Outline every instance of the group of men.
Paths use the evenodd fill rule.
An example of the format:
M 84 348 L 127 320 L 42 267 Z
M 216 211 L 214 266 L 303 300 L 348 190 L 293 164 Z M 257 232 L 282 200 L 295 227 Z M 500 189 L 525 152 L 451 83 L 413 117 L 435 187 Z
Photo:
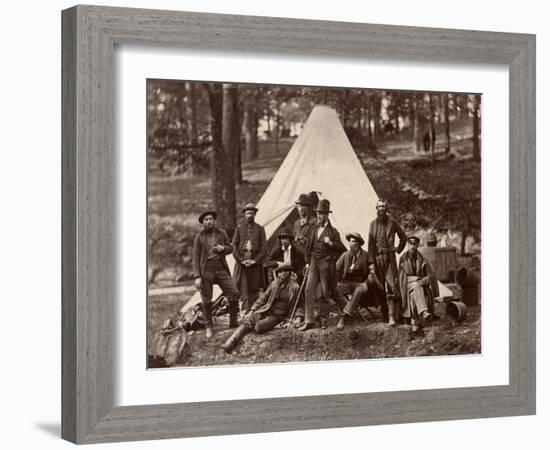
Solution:
M 244 219 L 236 228 L 231 242 L 226 232 L 216 226 L 217 212 L 208 210 L 198 217 L 204 229 L 195 236 L 193 250 L 193 269 L 196 288 L 200 291 L 207 338 L 212 336 L 212 316 L 211 312 L 213 284 L 218 284 L 229 303 L 229 328 L 237 328 L 224 345 L 224 350 L 230 352 L 247 332 L 265 333 L 289 318 L 298 330 L 303 331 L 319 326 L 324 330 L 328 325 L 330 298 L 338 306 L 340 318 L 336 327 L 342 330 L 359 311 L 359 307 L 380 306 L 383 321 L 392 326 L 403 321 L 409 321 L 413 331 L 418 331 L 422 325 L 434 320 L 433 299 L 439 295 L 437 282 L 430 261 L 418 252 L 419 238 L 415 235 L 407 236 L 398 221 L 389 215 L 387 201 L 379 200 L 376 206 L 377 216 L 370 224 L 367 250 L 363 249 L 365 241 L 359 233 L 351 232 L 344 235 L 349 244 L 349 250 L 343 245 L 339 232 L 330 222 L 330 200 L 320 199 L 314 209 L 311 195 L 301 194 L 296 202 L 298 215 L 292 231 L 285 227 L 277 234 L 278 242 L 268 255 L 265 229 L 254 220 L 258 210 L 254 204 L 247 204 L 243 209 Z M 263 290 L 264 272 L 265 268 L 273 268 L 274 280 Z M 232 253 L 236 263 L 232 277 L 225 256 Z M 409 248 L 397 262 L 397 255 L 403 251 L 408 242 Z M 239 323 L 239 309 L 242 317 Z

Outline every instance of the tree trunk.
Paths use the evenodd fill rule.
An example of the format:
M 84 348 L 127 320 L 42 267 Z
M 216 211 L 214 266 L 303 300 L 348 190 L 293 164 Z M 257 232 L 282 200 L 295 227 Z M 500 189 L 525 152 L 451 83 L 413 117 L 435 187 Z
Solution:
M 186 82 L 185 86 L 188 96 L 188 100 L 186 103 L 186 111 L 187 125 L 189 132 L 189 138 L 191 145 L 196 145 L 198 140 L 197 125 L 197 111 L 196 88 L 196 83 L 192 82 Z M 194 152 L 203 150 L 192 149 L 188 157 L 188 169 L 187 171 L 188 175 L 193 176 L 198 173 L 198 169 Z
M 280 103 L 281 102 L 277 101 L 277 106 L 275 116 L 275 145 L 276 155 L 280 155 L 279 147 L 280 127 L 280 110 L 279 112 L 280 107 Z
M 480 106 L 481 98 L 479 94 L 475 94 L 473 97 L 473 150 L 473 158 L 475 162 L 480 162 L 480 139 L 479 135 L 480 131 Z
M 418 95 L 419 94 L 414 94 L 411 111 L 413 127 L 413 134 L 414 148 L 416 153 L 420 154 L 423 149 L 423 143 L 424 129 L 421 114 L 421 109 L 420 104 L 421 100 Z
M 366 115 L 367 135 L 369 143 L 369 145 L 372 141 L 372 137 L 371 116 L 371 103 L 372 105 L 371 99 L 369 94 L 367 94 L 366 105 Z
M 375 95 L 375 103 L 374 108 L 375 106 L 374 117 L 374 135 L 375 139 L 379 137 L 381 132 L 380 122 L 381 118 L 381 111 L 382 103 L 381 96 L 378 92 Z
M 451 147 L 450 131 L 449 108 L 449 94 L 445 93 L 444 95 L 443 93 L 443 100 L 444 118 L 445 130 L 446 142 L 445 153 L 450 153 Z
M 257 159 L 258 155 L 257 122 L 257 118 L 256 107 L 252 99 L 245 102 L 244 121 L 245 150 L 246 160 L 249 161 Z
M 429 94 L 429 107 L 430 115 L 429 113 L 430 119 L 430 146 L 432 165 L 436 164 L 435 163 L 435 143 L 436 139 L 435 124 L 435 102 L 432 94 Z
M 394 115 L 395 129 L 395 133 L 399 133 L 399 116 L 400 100 L 399 93 L 395 93 L 394 96 Z
M 208 93 L 211 115 L 212 153 L 212 185 L 214 196 L 214 208 L 218 213 L 218 225 L 222 228 L 231 233 L 235 227 L 236 221 L 235 188 L 233 164 L 232 146 L 224 147 L 224 112 L 226 104 L 230 105 L 230 102 L 225 102 L 226 92 L 225 86 L 218 83 L 207 84 L 204 86 Z

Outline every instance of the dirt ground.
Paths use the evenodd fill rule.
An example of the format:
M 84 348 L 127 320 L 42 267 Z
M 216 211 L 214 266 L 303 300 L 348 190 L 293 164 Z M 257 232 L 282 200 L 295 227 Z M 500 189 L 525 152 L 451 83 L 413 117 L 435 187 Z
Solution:
M 302 332 L 293 329 L 275 329 L 261 336 L 250 332 L 229 356 L 222 349 L 222 345 L 233 331 L 228 329 L 226 316 L 216 318 L 213 338 L 207 341 L 202 330 L 188 333 L 185 354 L 176 366 L 205 366 L 234 364 L 275 363 L 338 360 L 476 354 L 481 353 L 480 314 L 480 307 L 470 307 L 465 320 L 459 324 L 446 315 L 444 304 L 438 304 L 435 311 L 441 318 L 417 334 L 413 334 L 408 325 L 400 325 L 395 328 L 381 322 L 379 310 L 373 309 L 376 318 L 369 317 L 367 324 L 357 319 L 340 331 L 336 329 L 337 316 L 334 311 L 329 319 L 329 328 L 322 330 L 318 328 Z M 185 302 L 180 295 L 161 295 L 150 297 L 148 313 L 149 337 L 150 352 L 155 335 L 160 329 L 164 320 L 180 308 Z

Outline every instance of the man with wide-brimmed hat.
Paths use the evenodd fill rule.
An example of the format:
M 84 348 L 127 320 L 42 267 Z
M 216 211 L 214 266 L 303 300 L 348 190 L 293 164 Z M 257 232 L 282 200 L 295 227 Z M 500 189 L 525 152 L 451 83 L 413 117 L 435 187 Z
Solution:
M 198 220 L 204 229 L 195 235 L 193 245 L 192 262 L 195 285 L 201 294 L 203 315 L 206 325 L 206 337 L 212 337 L 212 324 L 211 305 L 213 289 L 213 284 L 218 284 L 229 302 L 229 327 L 236 327 L 238 315 L 238 301 L 240 294 L 228 268 L 225 256 L 232 253 L 233 249 L 226 232 L 216 226 L 217 212 L 209 210 L 202 213 Z
M 439 296 L 439 290 L 437 280 L 432 266 L 429 260 L 422 255 L 418 250 L 420 240 L 419 236 L 414 234 L 407 237 L 408 249 L 401 257 L 399 263 L 399 282 L 402 296 L 401 303 L 403 317 L 410 318 L 413 332 L 419 331 L 422 324 L 430 323 L 434 318 L 434 298 Z
M 386 298 L 386 302 L 381 305 L 384 321 L 388 320 L 389 325 L 394 326 L 399 319 L 400 313 L 400 290 L 398 280 L 398 275 L 396 254 L 400 254 L 406 245 L 406 235 L 399 222 L 388 214 L 388 206 L 387 201 L 381 199 L 376 203 L 377 217 L 370 223 L 368 242 L 368 247 L 369 259 L 374 265 L 376 275 L 384 287 Z M 399 239 L 399 243 L 396 245 L 396 235 Z
M 326 199 L 320 199 L 316 208 L 317 222 L 309 234 L 305 257 L 306 266 L 308 273 L 305 290 L 305 323 L 298 329 L 302 331 L 315 327 L 315 306 L 318 305 L 318 316 L 322 330 L 326 328 L 328 323 L 329 298 L 333 298 L 342 312 L 347 303 L 341 296 L 335 295 L 337 279 L 336 268 L 336 260 L 346 249 L 341 240 L 338 230 L 331 225 L 328 217 L 330 212 L 330 201 Z M 320 297 L 317 298 L 318 285 L 320 288 Z
M 368 254 L 362 247 L 365 242 L 361 235 L 355 232 L 345 234 L 346 239 L 349 243 L 350 248 L 340 256 L 336 263 L 336 268 L 338 276 L 338 283 L 336 291 L 337 295 L 342 296 L 351 296 L 337 325 L 337 329 L 342 329 L 346 323 L 356 312 L 359 306 L 378 306 L 380 298 L 384 294 L 383 287 L 374 273 L 374 265 L 369 262 Z
M 295 202 L 298 213 L 298 218 L 295 220 L 293 228 L 294 236 L 294 245 L 305 255 L 308 237 L 311 230 L 316 224 L 316 219 L 315 215 L 312 211 L 313 203 L 313 194 L 300 194 L 299 197 Z
M 276 269 L 276 277 L 266 290 L 257 300 L 252 306 L 249 312 L 242 323 L 223 345 L 223 349 L 227 352 L 230 353 L 242 338 L 250 331 L 254 331 L 260 335 L 271 330 L 278 324 L 287 318 L 294 302 L 298 294 L 299 286 L 291 277 L 291 272 L 294 268 L 289 264 L 283 264 Z
M 300 286 L 303 280 L 305 261 L 302 253 L 293 242 L 293 236 L 291 231 L 287 228 L 284 225 L 277 235 L 279 244 L 274 246 L 264 265 L 267 267 L 278 267 L 284 264 L 289 264 L 293 266 L 293 276 Z M 304 318 L 304 298 L 301 294 L 296 307 L 294 326 L 301 326 Z
M 266 256 L 267 247 L 266 242 L 266 235 L 264 227 L 255 222 L 255 217 L 258 210 L 253 203 L 248 203 L 243 207 L 244 220 L 237 225 L 233 236 L 232 243 L 234 250 L 233 254 L 236 261 L 235 270 L 233 276 L 241 295 L 242 302 L 241 306 L 243 314 L 247 312 L 258 297 L 260 289 L 263 289 L 263 263 Z

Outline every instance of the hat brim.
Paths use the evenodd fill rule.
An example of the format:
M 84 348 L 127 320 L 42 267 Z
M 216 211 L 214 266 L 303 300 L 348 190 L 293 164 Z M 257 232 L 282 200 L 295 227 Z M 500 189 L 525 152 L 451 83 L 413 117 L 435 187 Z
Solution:
M 276 236 L 280 239 L 281 238 L 286 238 L 293 239 L 293 235 L 287 234 L 280 234 Z
M 206 211 L 201 214 L 198 219 L 199 223 L 202 224 L 204 220 L 205 217 L 209 215 L 212 215 L 215 221 L 217 219 L 218 215 L 216 211 Z
M 328 213 L 326 214 L 331 213 L 334 211 L 330 210 L 327 210 L 315 209 L 315 212 Z
M 254 208 L 250 207 L 248 208 L 243 208 L 242 211 L 243 213 L 247 211 L 253 211 L 258 212 L 258 208 Z
M 290 265 L 286 264 L 281 266 L 280 266 L 275 269 L 275 273 L 278 273 L 282 271 L 289 271 L 289 272 L 293 271 L 293 267 Z
M 365 244 L 365 240 L 361 237 L 353 233 L 349 233 L 345 236 L 347 241 L 349 242 L 352 237 L 358 241 L 359 241 L 360 245 L 361 246 Z
M 407 242 L 411 242 L 413 241 L 417 243 L 420 243 L 420 239 L 417 237 L 414 236 L 412 237 L 407 238 Z

